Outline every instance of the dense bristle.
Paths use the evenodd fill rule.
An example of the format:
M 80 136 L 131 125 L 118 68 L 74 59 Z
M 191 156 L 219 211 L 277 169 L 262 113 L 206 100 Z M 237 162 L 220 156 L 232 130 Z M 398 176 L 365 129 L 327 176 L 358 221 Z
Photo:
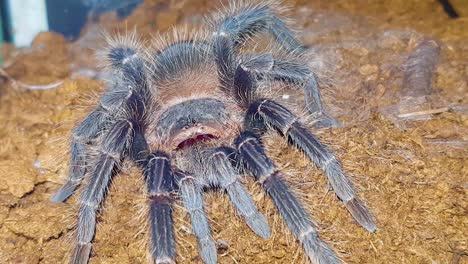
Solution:
M 50 200 L 59 203 L 69 197 L 86 173 L 88 179 L 80 201 L 73 263 L 88 263 L 95 233 L 98 214 L 114 175 L 129 161 L 139 166 L 146 182 L 149 205 L 147 226 L 150 230 L 150 250 L 153 263 L 168 264 L 176 263 L 176 246 L 173 214 L 175 197 L 180 198 L 189 215 L 193 232 L 197 240 L 199 255 L 205 264 L 217 264 L 217 249 L 211 233 L 210 221 L 205 212 L 203 195 L 206 188 L 214 187 L 223 190 L 239 216 L 243 218 L 252 231 L 263 238 L 269 238 L 271 231 L 267 219 L 258 210 L 253 198 L 239 179 L 241 170 L 249 171 L 272 200 L 287 227 L 301 244 L 310 260 L 319 263 L 340 263 L 340 259 L 327 244 L 318 237 L 316 227 L 307 210 L 275 164 L 268 156 L 262 142 L 262 137 L 270 130 L 277 131 L 303 150 L 316 165 L 323 169 L 335 191 L 356 220 L 372 233 L 376 228 L 371 214 L 357 197 L 352 184 L 331 152 L 301 124 L 301 120 L 284 106 L 269 99 L 259 99 L 258 87 L 277 82 L 300 89 L 304 92 L 310 117 L 328 117 L 322 106 L 317 75 L 307 64 L 304 47 L 297 39 L 293 30 L 289 28 L 279 1 L 270 0 L 257 3 L 241 0 L 230 2 L 228 7 L 213 16 L 209 26 L 202 30 L 176 29 L 155 37 L 151 48 L 146 49 L 133 32 L 112 37 L 106 35 L 108 47 L 101 52 L 101 56 L 111 74 L 106 88 L 97 106 L 74 131 L 70 178 Z M 267 35 L 274 39 L 274 48 L 266 51 L 244 51 L 250 38 Z M 230 147 L 233 137 L 237 150 Z M 243 130 L 241 118 L 246 115 Z
M 91 245 L 90 243 L 86 243 L 88 244 L 80 245 L 74 251 L 71 263 L 74 264 L 88 264 L 89 257 L 91 252 Z
M 108 55 L 107 55 L 110 62 L 111 62 L 112 66 L 118 68 L 123 66 L 127 60 L 129 60 L 134 56 L 136 55 L 136 51 L 133 49 L 126 47 L 117 47 L 110 49 Z
M 63 202 L 72 195 L 77 187 L 77 184 L 79 183 L 74 183 L 70 181 L 66 181 L 63 186 L 62 186 L 51 196 L 50 201 L 53 203 L 58 203 Z
M 97 53 L 99 58 L 103 61 L 107 63 L 102 66 L 109 66 L 112 68 L 117 69 L 123 65 L 127 59 L 127 61 L 138 54 L 141 53 L 142 47 L 140 40 L 137 37 L 136 31 L 132 31 L 125 34 L 118 34 L 112 35 L 109 33 L 104 32 L 103 35 L 107 43 L 107 47 Z
M 313 262 L 315 264 L 338 264 L 342 263 L 340 259 L 326 243 L 322 241 L 314 234 L 303 239 L 302 244 L 307 255 Z
M 151 48 L 146 51 L 149 59 L 149 69 L 152 73 L 153 81 L 159 83 L 164 81 L 168 82 L 181 79 L 181 75 L 195 71 L 202 75 L 203 68 L 208 63 L 210 56 L 211 48 L 208 43 L 209 37 L 208 32 L 196 30 L 190 31 L 185 27 L 181 28 L 173 28 L 170 32 L 153 37 Z
M 228 7 L 225 7 L 208 18 L 208 22 L 211 26 L 213 32 L 218 32 L 228 34 L 235 43 L 235 46 L 242 46 L 263 33 L 268 33 L 274 38 L 281 48 L 291 53 L 300 54 L 304 52 L 304 48 L 297 40 L 296 34 L 292 29 L 285 13 L 286 9 L 279 1 L 263 1 L 259 2 L 239 1 L 231 1 Z
M 357 198 L 355 198 L 347 202 L 345 202 L 345 205 L 348 210 L 356 221 L 357 222 L 368 231 L 371 232 L 375 232 L 377 229 L 375 221 L 372 215 L 369 211 L 364 205 L 362 201 L 361 201 Z

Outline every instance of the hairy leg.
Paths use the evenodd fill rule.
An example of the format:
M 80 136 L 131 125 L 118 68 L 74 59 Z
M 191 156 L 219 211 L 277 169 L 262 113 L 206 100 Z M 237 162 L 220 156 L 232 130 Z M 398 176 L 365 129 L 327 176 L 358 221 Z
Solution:
M 83 179 L 87 170 L 88 161 L 86 145 L 96 139 L 109 121 L 110 117 L 103 108 L 98 107 L 87 115 L 87 116 L 74 130 L 72 138 L 70 154 L 71 155 L 70 164 L 69 175 L 66 181 L 56 192 L 50 199 L 50 201 L 56 203 L 64 201 L 72 195 Z
M 133 128 L 130 122 L 125 120 L 121 121 L 116 121 L 105 135 L 106 140 L 98 147 L 96 160 L 91 169 L 88 182 L 83 191 L 80 202 L 80 207 L 77 226 L 77 243 L 72 258 L 72 263 L 77 264 L 84 264 L 88 262 L 91 246 L 91 242 L 94 237 L 96 226 L 96 215 L 100 205 L 104 198 L 112 178 L 116 171 L 121 159 L 121 155 L 131 142 Z
M 316 166 L 322 169 L 327 177 L 328 181 L 337 195 L 344 203 L 348 210 L 359 224 L 370 232 L 374 232 L 376 228 L 375 222 L 370 212 L 364 205 L 362 201 L 358 198 L 354 187 L 350 179 L 343 171 L 339 162 L 329 149 L 324 145 L 310 132 L 301 124 L 296 116 L 283 106 L 273 101 L 266 99 L 256 101 L 252 104 L 249 110 L 245 121 L 247 128 L 258 126 L 257 124 L 264 122 L 269 125 L 278 130 L 294 144 L 305 153 Z
M 137 139 L 136 143 L 141 146 L 141 138 L 144 127 L 144 114 L 146 103 L 150 99 L 146 81 L 144 61 L 139 57 L 132 39 L 121 38 L 117 41 L 113 42 L 105 54 L 114 72 L 114 81 L 101 98 L 100 106 L 94 111 L 90 113 L 88 118 L 76 129 L 84 135 L 97 135 L 95 142 L 90 142 L 96 144 L 96 155 L 90 165 L 89 180 L 84 188 L 80 201 L 80 207 L 77 226 L 77 243 L 72 258 L 72 263 L 83 264 L 88 262 L 96 227 L 96 216 L 99 208 L 105 197 L 113 175 L 117 172 L 119 164 L 126 155 L 139 156 L 145 153 L 135 154 L 132 140 Z M 134 136 L 137 130 L 139 136 Z M 107 118 L 99 118 L 103 115 Z
M 274 59 L 271 55 L 266 54 L 264 55 L 246 56 L 243 63 L 245 67 L 254 73 L 260 79 L 279 81 L 290 84 L 303 90 L 308 111 L 316 121 L 315 125 L 319 127 L 327 127 L 340 125 L 338 124 L 340 123 L 326 113 L 321 97 L 320 88 L 317 75 L 305 64 L 307 63 L 302 64 L 292 61 Z
M 200 255 L 205 264 L 213 264 L 217 263 L 217 253 L 216 246 L 211 235 L 211 229 L 203 207 L 202 189 L 201 184 L 196 181 L 196 179 L 188 174 L 179 171 L 175 174 L 177 179 L 184 205 L 190 216 L 193 230 L 197 238 Z
M 211 176 L 210 179 L 212 179 L 211 185 L 218 186 L 225 190 L 234 206 L 239 214 L 241 216 L 245 219 L 249 227 L 258 235 L 263 238 L 268 238 L 270 235 L 270 229 L 267 221 L 263 215 L 257 210 L 252 198 L 243 185 L 238 180 L 239 174 L 232 165 L 232 159 L 234 159 L 235 150 L 228 147 L 220 147 L 215 149 L 210 154 L 210 158 L 208 166 L 208 172 Z
M 108 60 L 113 73 L 114 79 L 101 97 L 99 105 L 87 115 L 87 117 L 74 129 L 71 146 L 71 156 L 70 169 L 68 178 L 64 184 L 51 198 L 51 202 L 62 202 L 72 195 L 87 173 L 87 167 L 89 162 L 87 156 L 87 145 L 92 144 L 106 131 L 110 123 L 114 122 L 118 116 L 133 112 L 141 118 L 143 114 L 145 106 L 150 97 L 147 86 L 145 71 L 145 62 L 138 54 L 138 46 L 134 44 L 131 35 L 126 37 L 119 37 L 110 41 L 110 48 L 104 52 L 104 56 Z
M 282 173 L 276 169 L 272 160 L 267 156 L 261 143 L 255 134 L 251 132 L 242 132 L 239 137 L 235 140 L 235 144 L 238 150 L 241 162 L 262 186 L 272 199 L 274 203 L 288 227 L 301 243 L 309 258 L 316 263 L 340 263 L 339 259 L 328 245 L 319 238 L 312 221 L 300 202 L 291 191 L 287 184 L 282 178 Z
M 235 49 L 251 37 L 266 32 L 270 33 L 281 46 L 288 52 L 299 54 L 305 51 L 305 49 L 296 38 L 293 32 L 286 24 L 280 16 L 281 11 L 277 4 L 272 1 L 266 1 L 268 2 L 255 4 L 245 3 L 234 3 L 230 5 L 227 12 L 218 14 L 214 19 L 213 26 L 215 35 L 228 35 L 234 42 Z
M 249 70 L 245 68 L 243 64 L 239 64 L 237 52 L 234 49 L 233 42 L 228 35 L 218 35 L 214 37 L 213 48 L 220 84 L 220 88 L 235 99 L 237 103 L 246 109 L 255 96 L 256 84 L 254 76 Z
M 175 236 L 173 228 L 174 223 L 172 215 L 172 193 L 176 190 L 176 185 L 172 171 L 168 155 L 162 152 L 155 152 L 148 156 L 146 168 L 144 172 L 148 188 L 150 203 L 151 248 L 152 254 L 155 263 L 162 264 L 170 264 L 175 263 L 176 252 L 175 251 Z
M 239 57 L 235 50 L 233 40 L 227 35 L 219 34 L 214 36 L 213 43 L 213 50 L 215 57 L 219 77 L 222 90 L 233 96 L 240 105 L 247 108 L 251 102 L 255 97 L 255 93 L 257 86 L 254 76 L 258 79 L 264 79 L 285 82 L 301 88 L 304 92 L 307 109 L 316 121 L 315 126 L 322 127 L 337 126 L 339 123 L 327 114 L 323 106 L 317 77 L 308 66 L 290 61 L 276 60 L 269 54 Z

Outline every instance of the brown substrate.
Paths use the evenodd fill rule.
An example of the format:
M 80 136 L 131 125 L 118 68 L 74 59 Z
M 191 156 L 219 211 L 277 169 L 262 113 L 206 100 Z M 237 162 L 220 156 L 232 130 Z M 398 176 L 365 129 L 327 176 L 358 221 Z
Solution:
M 468 187 L 468 120 L 467 116 L 468 94 L 468 8 L 463 0 L 450 1 L 458 8 L 461 18 L 449 20 L 437 1 L 344 1 L 297 1 L 291 12 L 304 28 L 301 38 L 314 49 L 327 93 L 326 100 L 331 112 L 343 122 L 343 127 L 315 131 L 323 140 L 331 144 L 345 168 L 353 177 L 360 190 L 360 194 L 377 218 L 378 231 L 371 235 L 358 226 L 330 190 L 322 173 L 316 169 L 298 152 L 290 148 L 278 136 L 267 140 L 270 153 L 290 177 L 290 182 L 317 221 L 322 238 L 330 243 L 347 263 L 468 263 L 468 204 L 466 191 Z M 101 42 L 96 30 L 90 25 L 83 38 L 76 43 L 70 43 L 54 33 L 39 34 L 31 48 L 24 50 L 8 50 L 4 68 L 13 79 L 30 84 L 45 84 L 64 81 L 60 87 L 48 90 L 27 90 L 1 81 L 0 93 L 0 263 L 63 263 L 68 261 L 75 217 L 75 197 L 63 205 L 49 204 L 48 199 L 68 175 L 68 141 L 72 127 L 85 113 L 103 86 L 103 82 L 82 76 L 86 74 L 96 75 L 92 50 Z M 263 240 L 253 234 L 239 218 L 225 196 L 214 191 L 207 195 L 206 207 L 212 222 L 213 236 L 219 243 L 219 263 L 302 263 L 304 258 L 301 248 L 287 232 L 269 200 L 252 181 L 247 181 L 258 207 L 266 214 L 273 231 L 271 239 Z M 148 234 L 141 211 L 145 208 L 144 188 L 138 170 L 125 167 L 123 172 L 114 182 L 100 218 L 91 263 L 144 263 L 148 261 L 145 241 Z M 101 18 L 101 26 L 112 30 L 136 29 L 145 39 L 158 30 L 164 30 L 175 24 L 187 22 L 199 23 L 202 12 L 214 6 L 216 1 L 146 1 L 145 5 L 139 8 L 125 21 L 117 23 L 112 15 Z M 400 97 L 403 63 L 414 45 L 425 35 L 432 35 L 441 45 L 441 55 L 433 83 L 433 92 L 422 109 L 406 105 Z M 189 220 L 179 206 L 176 211 L 177 250 L 179 263 L 200 263 Z M 397 116 L 402 108 L 412 117 L 420 115 L 416 112 L 440 109 L 423 120 L 403 120 Z

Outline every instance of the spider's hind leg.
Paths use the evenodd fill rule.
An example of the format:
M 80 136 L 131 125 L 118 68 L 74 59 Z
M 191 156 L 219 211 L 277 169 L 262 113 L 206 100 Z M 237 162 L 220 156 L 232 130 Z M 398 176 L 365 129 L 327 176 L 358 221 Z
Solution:
M 314 125 L 317 127 L 325 127 L 338 126 L 339 122 L 329 115 L 325 109 L 322 101 L 318 79 L 317 75 L 312 70 L 306 63 L 301 64 L 294 61 L 276 59 L 266 54 L 267 55 L 252 55 L 244 57 L 244 62 L 243 63 L 247 69 L 255 74 L 257 78 L 288 83 L 295 87 L 302 89 L 304 92 L 305 101 L 307 110 L 315 121 Z
M 77 264 L 88 264 L 89 257 L 96 228 L 97 213 L 105 197 L 113 176 L 117 173 L 122 160 L 130 154 L 132 158 L 141 156 L 145 154 L 133 152 L 135 148 L 134 139 L 140 139 L 145 126 L 145 109 L 150 98 L 147 83 L 144 59 L 138 55 L 138 47 L 133 38 L 123 37 L 114 42 L 104 54 L 109 62 L 114 75 L 114 79 L 100 100 L 99 106 L 93 111 L 88 116 L 77 128 L 78 134 L 90 140 L 94 145 L 95 153 L 89 167 L 88 180 L 81 195 L 77 226 L 77 240 L 71 263 Z M 68 193 L 59 191 L 58 198 L 63 198 Z M 78 153 L 72 149 L 72 160 Z M 137 131 L 140 137 L 134 137 Z M 85 172 L 82 172 L 82 179 Z M 101 119 L 101 115 L 106 117 Z
M 275 1 L 266 1 L 265 3 L 251 4 L 240 1 L 234 1 L 227 10 L 215 16 L 214 31 L 214 35 L 229 35 L 234 42 L 234 47 L 241 45 L 251 37 L 266 31 L 271 34 L 280 45 L 288 52 L 299 54 L 305 51 L 305 48 L 296 38 L 293 31 L 289 28 L 281 17 L 281 9 Z

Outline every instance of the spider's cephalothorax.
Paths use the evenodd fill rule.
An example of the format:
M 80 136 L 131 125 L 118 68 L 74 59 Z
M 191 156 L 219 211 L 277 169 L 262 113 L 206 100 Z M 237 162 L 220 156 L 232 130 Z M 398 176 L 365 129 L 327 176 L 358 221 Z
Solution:
M 140 167 L 145 177 L 150 204 L 151 252 L 155 263 L 174 263 L 176 258 L 172 211 L 174 193 L 178 193 L 190 216 L 194 233 L 197 238 L 201 257 L 205 263 L 217 263 L 216 247 L 210 233 L 210 226 L 203 208 L 202 191 L 209 186 L 224 189 L 238 213 L 255 233 L 264 238 L 270 237 L 270 229 L 264 216 L 258 211 L 246 189 L 238 180 L 241 170 L 250 173 L 269 195 L 288 227 L 299 241 L 313 263 L 340 263 L 339 259 L 332 249 L 319 238 L 311 219 L 297 197 L 293 193 L 272 160 L 266 154 L 261 138 L 270 130 L 278 132 L 306 154 L 315 165 L 323 170 L 335 192 L 358 223 L 372 233 L 376 228 L 373 217 L 357 196 L 353 185 L 330 150 L 319 141 L 301 122 L 295 114 L 266 94 L 264 87 L 280 83 L 304 90 L 308 115 L 317 120 L 316 126 L 331 126 L 336 122 L 325 113 L 322 105 L 316 76 L 304 61 L 305 48 L 301 46 L 280 16 L 278 6 L 269 2 L 262 4 L 234 4 L 226 10 L 215 16 L 205 34 L 189 36 L 163 37 L 155 42 L 154 52 L 141 53 L 141 48 L 132 37 L 114 39 L 104 54 L 114 76 L 100 102 L 74 130 L 71 147 L 71 163 L 69 179 L 50 200 L 60 203 L 69 197 L 84 178 L 89 178 L 82 191 L 77 227 L 77 240 L 71 263 L 87 263 L 96 227 L 96 216 L 112 178 L 124 160 L 131 160 Z M 281 52 L 251 53 L 239 49 L 249 39 L 262 33 L 270 33 Z

